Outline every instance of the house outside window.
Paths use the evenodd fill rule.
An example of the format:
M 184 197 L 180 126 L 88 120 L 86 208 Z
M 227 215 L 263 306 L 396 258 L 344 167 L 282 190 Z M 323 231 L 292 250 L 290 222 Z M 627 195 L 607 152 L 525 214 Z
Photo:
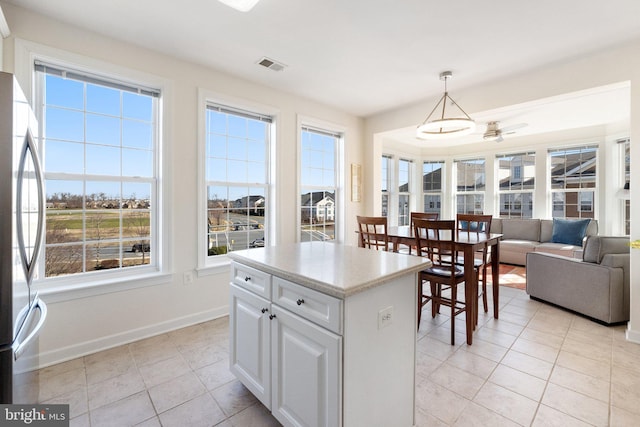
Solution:
M 597 145 L 571 148 L 548 150 L 551 182 L 552 210 L 552 217 L 557 218 L 595 218 L 595 197 L 597 178 Z
M 381 176 L 382 180 L 381 185 L 381 215 L 387 217 L 388 215 L 389 197 L 391 165 L 391 156 L 387 155 L 383 155 L 381 159 Z
M 532 218 L 533 212 L 533 196 L 535 188 L 535 152 L 525 152 L 527 153 L 507 154 L 496 155 L 499 203 L 500 208 L 499 213 L 500 218 Z
M 202 240 L 206 246 L 208 257 L 213 257 L 237 250 L 264 246 L 269 202 L 268 169 L 268 157 L 273 117 L 220 104 L 207 103 L 205 117 L 206 149 L 205 172 L 207 205 L 206 210 L 206 238 Z
M 624 143 L 623 149 L 624 179 L 625 184 L 630 183 L 630 140 L 627 138 Z M 627 188 L 627 194 L 623 200 L 623 217 L 624 225 L 623 229 L 625 235 L 630 235 L 630 224 L 631 220 L 630 209 L 630 202 L 628 194 L 628 186 Z
M 48 278 L 89 274 L 102 277 L 126 270 L 142 272 L 158 271 L 161 252 L 158 246 L 159 204 L 159 116 L 160 90 L 133 84 L 98 74 L 93 74 L 50 63 L 35 61 L 36 112 L 41 127 L 46 205 L 44 262 L 41 267 L 43 277 Z
M 301 242 L 310 241 L 336 240 L 337 221 L 336 214 L 338 209 L 336 196 L 337 194 L 338 170 L 337 166 L 339 146 L 343 136 L 339 133 L 328 130 L 306 126 L 302 126 L 301 130 L 300 165 L 300 238 Z
M 430 213 L 438 213 L 441 217 L 441 204 L 443 187 L 442 184 L 442 179 L 444 167 L 444 161 L 425 161 L 423 164 L 422 183 L 423 189 L 423 212 Z
M 476 159 L 454 160 L 454 164 L 456 169 L 456 209 L 457 213 L 472 214 L 482 214 L 484 210 L 484 201 L 486 185 L 485 159 L 478 158 Z
M 412 160 L 399 159 L 398 166 L 398 225 L 401 226 L 410 225 L 411 194 L 411 172 Z

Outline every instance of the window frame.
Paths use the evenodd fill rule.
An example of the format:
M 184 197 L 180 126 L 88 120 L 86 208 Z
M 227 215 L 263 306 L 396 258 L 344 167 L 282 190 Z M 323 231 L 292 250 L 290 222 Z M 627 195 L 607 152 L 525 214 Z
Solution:
M 442 208 L 444 196 L 444 181 L 446 174 L 446 162 L 443 160 L 422 160 L 421 182 L 422 198 L 421 204 L 423 212 L 435 212 L 432 210 L 426 210 L 426 198 L 432 196 L 439 196 L 439 206 L 436 208 L 440 218 L 442 218 Z M 425 170 L 424 168 L 426 164 L 435 164 L 440 165 L 441 174 L 440 183 L 440 191 L 429 191 L 425 190 L 425 181 L 424 183 Z
M 34 282 L 34 288 L 51 302 L 61 302 L 79 298 L 168 283 L 172 280 L 171 268 L 172 250 L 170 230 L 171 216 L 171 192 L 166 183 L 171 181 L 171 167 L 167 159 L 171 158 L 171 146 L 169 142 L 171 108 L 173 96 L 171 82 L 156 75 L 135 70 L 20 39 L 15 39 L 15 66 L 14 73 L 28 99 L 35 105 L 38 98 L 34 63 L 38 61 L 115 81 L 134 86 L 151 87 L 159 90 L 156 144 L 155 176 L 157 180 L 156 201 L 157 228 L 155 244 L 158 249 L 156 267 L 147 269 L 108 271 L 88 275 L 84 273 L 43 279 L 41 274 Z M 38 126 L 42 129 L 42 119 L 38 116 Z M 42 158 L 42 144 L 38 143 Z M 42 252 L 40 262 L 44 259 Z
M 276 198 L 275 175 L 275 150 L 279 111 L 277 109 L 240 98 L 227 95 L 200 87 L 198 91 L 198 163 L 197 167 L 198 189 L 197 239 L 196 240 L 198 259 L 196 270 L 198 277 L 202 277 L 227 272 L 230 259 L 227 254 L 212 256 L 208 255 L 207 245 L 202 243 L 202 236 L 208 236 L 208 224 L 207 217 L 208 201 L 206 168 L 207 140 L 207 106 L 212 104 L 227 107 L 232 110 L 253 112 L 257 115 L 268 116 L 272 118 L 269 144 L 266 151 L 266 171 L 265 198 L 272 200 L 267 205 L 265 213 L 265 245 L 275 245 L 275 202 Z
M 535 199 L 536 185 L 539 181 L 535 175 L 536 161 L 536 151 L 523 151 L 525 152 L 507 153 L 497 153 L 495 156 L 495 185 L 497 189 L 497 216 L 501 218 L 533 218 Z M 505 190 L 500 189 L 500 161 L 509 161 L 510 176 L 521 181 L 520 188 L 515 189 L 511 187 Z M 521 195 L 529 194 L 531 206 L 530 212 L 532 216 L 517 216 L 511 215 L 511 210 L 515 210 L 512 198 L 514 196 Z M 527 171 L 523 161 L 516 165 L 513 164 L 513 157 L 524 157 L 527 156 L 533 157 L 533 166 L 534 174 L 530 177 L 523 173 Z M 533 186 L 530 188 L 524 188 L 524 180 L 533 179 Z M 506 216 L 502 214 L 503 209 L 509 211 Z M 524 202 L 521 198 L 520 202 L 521 212 Z M 508 200 L 503 201 L 501 196 L 508 196 Z M 514 173 L 517 169 L 518 174 Z
M 381 157 L 381 174 L 382 182 L 386 184 L 381 186 L 381 210 L 380 215 L 385 217 L 389 217 L 390 190 L 391 184 L 392 186 L 391 179 L 392 174 L 391 172 L 392 168 L 393 156 L 388 154 L 383 154 Z M 386 162 L 386 169 L 384 167 Z M 386 171 L 386 175 L 384 172 Z
M 548 205 L 550 210 L 549 215 L 550 218 L 561 218 L 598 219 L 597 211 L 598 207 L 599 176 L 600 150 L 601 148 L 599 143 L 585 143 L 573 146 L 560 146 L 547 149 L 547 174 L 548 178 L 547 185 L 550 201 Z M 595 174 L 592 187 L 571 187 L 567 188 L 566 184 L 561 188 L 553 188 L 553 177 L 552 173 L 554 166 L 552 159 L 554 153 L 577 151 L 578 150 L 593 151 L 595 154 L 593 161 L 595 166 Z M 567 209 L 566 194 L 575 192 L 577 196 L 576 205 L 576 211 L 579 216 L 567 216 Z M 581 202 L 581 193 L 592 193 L 592 205 L 590 210 L 583 210 Z M 559 204 L 559 201 L 555 200 L 556 195 L 563 194 L 563 201 L 564 215 L 559 217 L 554 215 L 554 205 Z M 582 216 L 582 212 L 591 212 L 592 216 Z
M 487 198 L 487 159 L 483 157 L 473 157 L 471 158 L 467 158 L 453 159 L 454 171 L 454 184 L 452 187 L 455 204 L 454 213 L 464 213 L 483 214 L 485 210 Z M 484 186 L 484 190 L 478 190 L 476 185 L 474 183 L 474 190 L 467 190 L 459 191 L 459 172 L 458 168 L 460 163 L 473 162 L 477 161 L 483 161 Z M 474 212 L 459 212 L 458 196 L 473 196 L 474 200 Z M 476 207 L 478 196 L 481 196 L 482 200 L 481 204 L 482 206 L 480 210 Z
M 345 214 L 346 210 L 345 187 L 345 167 L 344 158 L 345 142 L 347 138 L 345 127 L 340 125 L 311 117 L 302 115 L 297 115 L 297 151 L 296 208 L 296 242 L 302 242 L 302 214 L 301 197 L 303 188 L 312 188 L 320 191 L 324 191 L 330 187 L 323 186 L 315 186 L 303 185 L 302 180 L 302 133 L 304 129 L 314 130 L 320 133 L 325 133 L 336 136 L 336 144 L 334 152 L 335 180 L 335 197 L 334 201 L 337 207 L 334 207 L 334 239 L 329 241 L 337 243 L 344 243 L 345 233 Z

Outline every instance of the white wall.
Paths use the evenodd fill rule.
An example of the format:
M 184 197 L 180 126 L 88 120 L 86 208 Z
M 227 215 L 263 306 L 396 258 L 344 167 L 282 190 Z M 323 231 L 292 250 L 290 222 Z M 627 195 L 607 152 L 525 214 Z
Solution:
M 199 88 L 260 104 L 272 106 L 278 109 L 278 124 L 276 164 L 277 184 L 277 230 L 276 241 L 283 243 L 296 241 L 297 236 L 295 227 L 298 197 L 296 193 L 297 119 L 299 115 L 337 124 L 346 130 L 345 165 L 362 162 L 362 143 L 363 123 L 361 119 L 305 99 L 247 82 L 229 75 L 63 24 L 11 5 L 2 5 L 3 10 L 12 31 L 11 37 L 4 41 L 4 68 L 10 72 L 23 65 L 15 64 L 17 39 L 47 46 L 140 72 L 156 75 L 170 83 L 172 96 L 168 119 L 169 133 L 164 139 L 170 150 L 170 195 L 170 249 L 171 280 L 167 283 L 63 301 L 52 297 L 49 302 L 49 318 L 41 337 L 41 364 L 46 365 L 222 315 L 228 313 L 228 272 L 197 278 L 193 285 L 183 285 L 183 271 L 197 269 L 197 242 L 202 241 L 197 229 L 197 112 Z M 355 215 L 360 213 L 362 203 L 351 203 L 348 191 L 346 195 L 347 242 L 355 244 Z
M 455 99 L 463 99 L 465 111 L 471 114 L 525 102 L 625 81 L 629 81 L 631 86 L 631 115 L 630 120 L 631 164 L 640 164 L 640 149 L 635 141 L 640 141 L 640 39 L 580 58 L 569 58 L 566 62 L 549 65 L 511 78 L 493 81 L 481 86 L 456 92 Z M 365 144 L 373 144 L 373 149 L 368 151 L 364 163 L 364 169 L 371 175 L 365 176 L 365 182 L 372 182 L 373 185 L 365 189 L 365 214 L 377 213 L 376 204 L 379 185 L 375 174 L 384 141 L 383 133 L 393 130 L 415 125 L 423 120 L 426 107 L 435 104 L 436 98 L 368 118 L 365 123 Z M 627 335 L 629 339 L 640 343 L 640 268 L 632 268 L 631 277 L 631 320 L 628 326 Z M 631 239 L 640 239 L 640 181 L 632 171 L 631 182 Z M 631 265 L 640 265 L 640 250 L 633 250 Z M 446 147 L 450 155 L 452 150 Z

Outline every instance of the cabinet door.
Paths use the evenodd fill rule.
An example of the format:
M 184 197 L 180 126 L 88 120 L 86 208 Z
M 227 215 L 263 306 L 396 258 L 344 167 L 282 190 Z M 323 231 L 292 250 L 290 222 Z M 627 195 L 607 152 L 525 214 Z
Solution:
M 267 408 L 271 408 L 271 371 L 270 348 L 270 302 L 231 283 L 230 320 L 230 369 L 235 375 Z
M 272 310 L 276 317 L 272 322 L 272 359 L 273 363 L 272 392 L 272 413 L 284 426 L 342 426 L 341 409 L 342 396 L 341 391 L 341 364 L 342 338 L 335 334 L 272 304 Z

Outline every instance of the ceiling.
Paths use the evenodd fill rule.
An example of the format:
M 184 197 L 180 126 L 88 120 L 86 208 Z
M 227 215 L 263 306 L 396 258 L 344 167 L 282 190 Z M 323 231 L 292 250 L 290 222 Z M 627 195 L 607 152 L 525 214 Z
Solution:
M 455 99 L 455 91 L 591 52 L 640 37 L 640 1 L 636 0 L 540 0 L 534 1 L 494 0 L 485 1 L 385 0 L 262 0 L 249 13 L 238 12 L 215 0 L 160 1 L 156 0 L 4 0 L 61 21 L 188 61 L 208 66 L 269 87 L 305 97 L 355 115 L 364 117 L 439 95 L 443 88 L 437 74 L 446 69 L 455 72 L 450 87 Z M 256 65 L 264 55 L 288 66 L 282 71 L 275 71 Z

